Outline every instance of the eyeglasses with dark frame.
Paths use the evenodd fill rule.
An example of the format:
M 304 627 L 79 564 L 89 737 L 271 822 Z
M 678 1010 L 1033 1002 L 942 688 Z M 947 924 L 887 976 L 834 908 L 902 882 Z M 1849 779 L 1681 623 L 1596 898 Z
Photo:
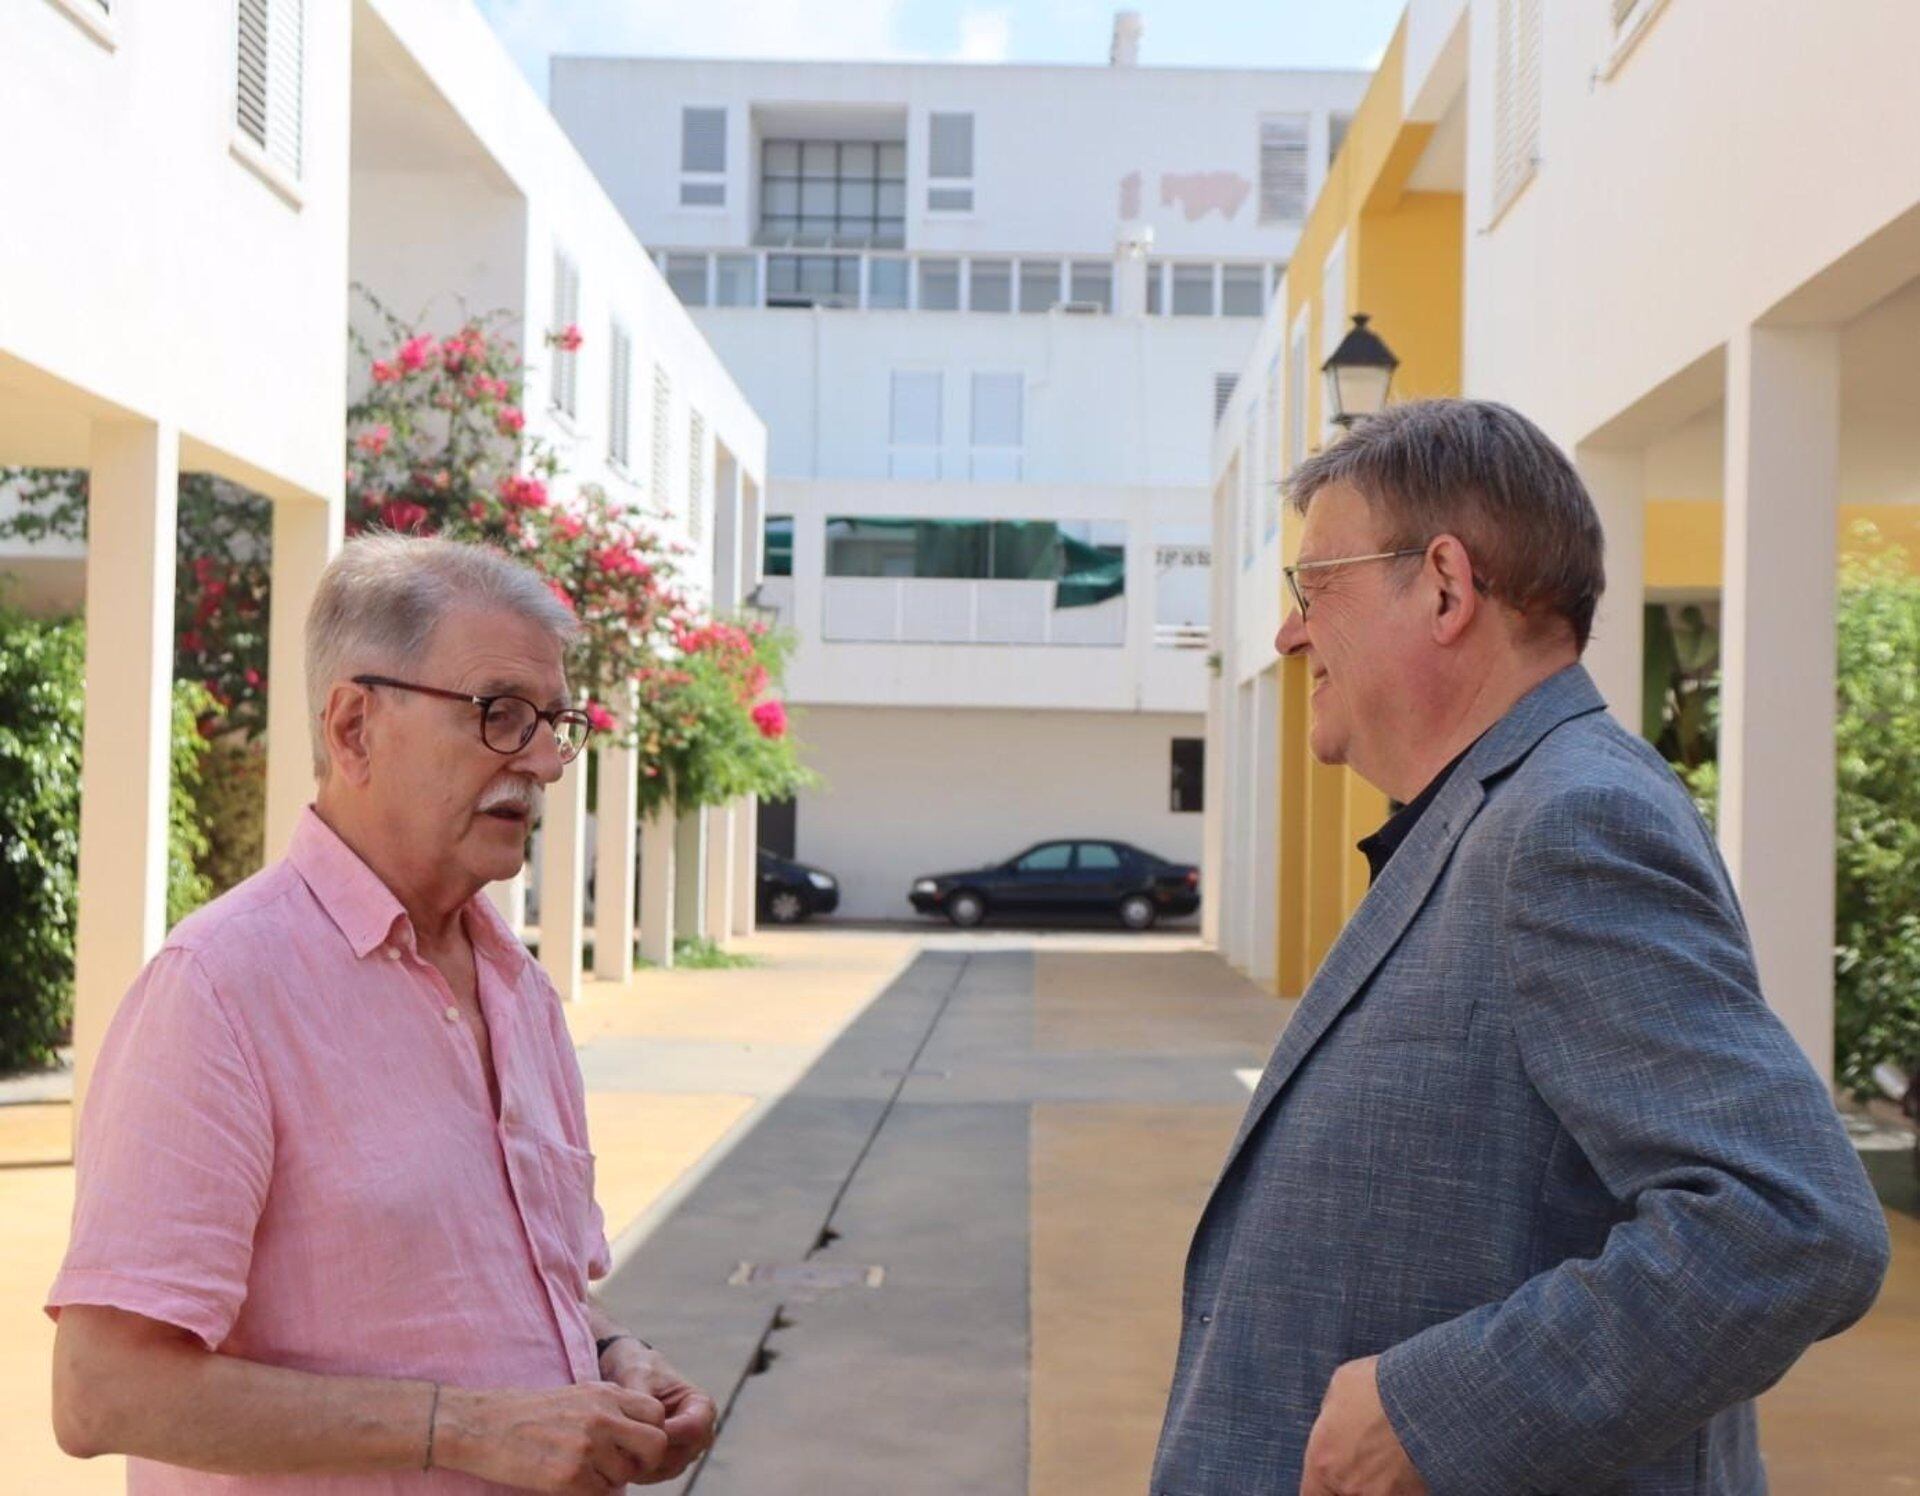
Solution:
M 1298 580 L 1298 573 L 1371 562 L 1426 556 L 1434 541 L 1430 540 L 1426 544 L 1417 547 L 1300 563 L 1282 567 L 1283 574 L 1295 604 L 1303 620 L 1309 615 L 1309 600 Z M 1488 591 L 1485 581 L 1477 576 L 1473 580 L 1474 589 L 1484 594 Z
M 354 684 L 399 689 L 470 704 L 480 709 L 480 735 L 485 746 L 502 756 L 518 753 L 530 742 L 540 722 L 544 721 L 552 728 L 561 762 L 570 762 L 584 746 L 593 727 L 586 712 L 577 708 L 541 709 L 533 702 L 516 694 L 475 695 L 413 683 L 381 675 L 363 674 L 351 678 Z

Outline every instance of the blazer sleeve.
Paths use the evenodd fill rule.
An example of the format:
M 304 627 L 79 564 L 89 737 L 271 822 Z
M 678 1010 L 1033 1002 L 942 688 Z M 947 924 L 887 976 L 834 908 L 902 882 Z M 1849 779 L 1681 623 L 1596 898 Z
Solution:
M 1433 1327 L 1386 1351 L 1377 1373 L 1388 1418 L 1436 1496 L 1454 1492 L 1601 1490 L 1725 1409 L 1773 1385 L 1811 1342 L 1847 1327 L 1871 1307 L 1891 1251 L 1885 1220 L 1822 1081 L 1762 997 L 1745 927 L 1710 842 L 1689 808 L 1615 786 L 1582 786 L 1547 801 L 1515 838 L 1507 869 L 1501 930 L 1510 961 L 1515 1039 L 1527 1079 L 1628 1216 L 1611 1231 L 1598 1258 L 1567 1260 L 1533 1277 L 1509 1297 Z

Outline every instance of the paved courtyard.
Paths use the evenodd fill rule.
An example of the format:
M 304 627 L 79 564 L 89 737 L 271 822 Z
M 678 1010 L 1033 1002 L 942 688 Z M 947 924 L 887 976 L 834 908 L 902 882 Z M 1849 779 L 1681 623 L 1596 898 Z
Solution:
M 729 1414 L 717 1452 L 678 1488 L 705 1496 L 929 1496 L 964 1493 L 1103 1496 L 1142 1491 L 1172 1356 L 1185 1239 L 1259 1067 L 1288 1012 L 1184 935 L 768 931 L 745 943 L 763 964 L 744 971 L 644 973 L 626 988 L 596 986 L 569 1014 L 588 1085 L 602 1203 L 617 1239 L 608 1301 L 715 1391 Z M 1920 1388 L 1920 1221 L 1895 1214 L 1895 1279 L 1865 1324 L 1814 1351 L 1763 1403 L 1763 1432 L 1776 1494 L 1920 1491 L 1910 1432 Z M 37 1304 L 58 1259 L 71 1200 L 64 1106 L 40 1101 L 0 1110 L 0 1490 L 119 1490 L 120 1461 L 67 1462 L 46 1433 L 49 1333 Z

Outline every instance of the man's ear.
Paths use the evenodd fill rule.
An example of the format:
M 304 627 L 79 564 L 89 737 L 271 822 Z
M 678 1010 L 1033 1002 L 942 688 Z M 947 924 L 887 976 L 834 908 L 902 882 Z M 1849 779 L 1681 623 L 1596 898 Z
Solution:
M 349 784 L 365 784 L 370 777 L 370 714 L 373 696 L 370 689 L 348 682 L 340 682 L 331 687 L 322 718 L 323 733 L 333 771 L 339 773 Z
M 1471 624 L 1478 610 L 1480 599 L 1475 587 L 1471 558 L 1463 545 L 1451 535 L 1442 535 L 1429 549 L 1428 564 L 1437 583 L 1436 604 L 1432 625 L 1434 642 L 1444 645 L 1455 643 Z

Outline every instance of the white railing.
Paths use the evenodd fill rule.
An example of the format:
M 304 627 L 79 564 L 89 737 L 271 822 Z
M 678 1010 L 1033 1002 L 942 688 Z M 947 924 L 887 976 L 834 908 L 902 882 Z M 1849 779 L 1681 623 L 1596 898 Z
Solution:
M 822 639 L 828 642 L 905 643 L 963 643 L 1016 645 L 1121 646 L 1125 643 L 1125 596 L 1083 607 L 1061 609 L 1054 607 L 1055 583 L 1048 581 L 832 577 L 824 579 Z
M 1154 638 L 1155 647 L 1178 649 L 1208 649 L 1211 645 L 1211 631 L 1207 625 L 1179 624 L 1156 624 Z

